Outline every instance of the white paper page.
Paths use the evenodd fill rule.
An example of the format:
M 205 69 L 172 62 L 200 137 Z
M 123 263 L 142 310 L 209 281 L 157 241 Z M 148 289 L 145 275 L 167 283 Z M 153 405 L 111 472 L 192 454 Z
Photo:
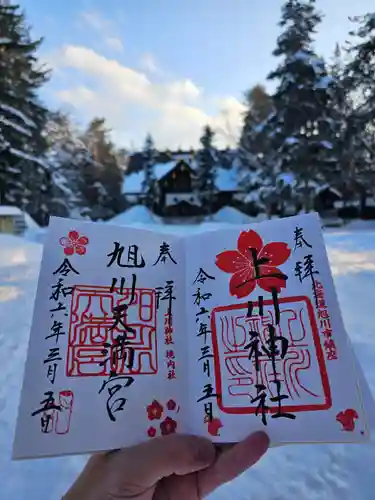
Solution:
M 183 380 L 186 343 L 181 327 L 184 323 L 184 256 L 181 240 L 175 237 L 132 228 L 57 218 L 52 217 L 44 250 L 36 300 L 13 452 L 14 459 L 106 450 L 132 445 L 169 432 L 184 432 L 182 393 L 186 384 Z M 109 376 L 111 369 L 120 377 Z
M 300 442 L 361 442 L 369 439 L 369 427 L 358 385 L 358 381 L 354 366 L 354 354 L 348 342 L 338 305 L 317 214 L 311 214 L 266 222 L 246 227 L 226 229 L 188 238 L 186 242 L 187 268 L 187 289 L 186 294 L 189 337 L 189 387 L 191 431 L 219 442 L 234 442 L 242 439 L 252 431 L 265 430 L 273 443 Z M 200 268 L 212 277 L 203 283 L 193 283 Z M 208 311 L 198 317 L 196 299 L 198 285 L 201 304 Z M 203 335 L 198 335 L 202 321 L 209 326 L 206 343 Z M 270 292 L 276 289 L 276 297 Z M 290 418 L 279 414 L 289 414 Z

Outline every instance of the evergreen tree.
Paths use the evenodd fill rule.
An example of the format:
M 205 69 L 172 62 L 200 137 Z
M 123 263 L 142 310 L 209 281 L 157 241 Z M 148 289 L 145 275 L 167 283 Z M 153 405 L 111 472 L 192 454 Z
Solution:
M 82 216 L 91 215 L 91 207 L 86 195 L 85 168 L 92 163 L 88 152 L 73 126 L 69 117 L 65 114 L 61 112 L 50 113 L 49 119 L 46 125 L 45 134 L 48 140 L 49 148 L 46 154 L 52 181 L 52 189 L 49 204 L 49 210 L 52 215 L 77 218 Z
M 154 168 L 156 160 L 157 152 L 155 148 L 154 143 L 152 136 L 149 133 L 146 138 L 143 150 L 143 157 L 144 179 L 142 188 L 144 196 L 144 202 L 147 207 L 153 211 L 154 207 L 158 200 L 158 187 Z
M 315 54 L 312 44 L 316 26 L 321 22 L 321 17 L 315 8 L 315 0 L 287 0 L 282 7 L 282 18 L 280 24 L 284 31 L 278 38 L 274 55 L 283 59 L 278 68 L 267 77 L 278 82 L 273 98 L 275 113 L 270 118 L 266 126 L 271 144 L 269 155 L 278 161 L 280 170 L 290 170 L 295 178 L 295 187 L 301 194 L 301 200 L 307 212 L 312 208 L 312 197 L 315 187 L 337 174 L 338 164 L 335 154 L 335 143 L 337 123 L 331 114 L 333 110 L 331 105 L 334 81 L 327 71 L 325 62 Z
M 204 208 L 206 208 L 206 213 L 211 214 L 213 210 L 213 200 L 215 188 L 216 169 L 217 159 L 217 152 L 213 145 L 214 137 L 214 133 L 210 126 L 205 126 L 203 132 L 202 136 L 200 139 L 201 147 L 196 156 L 197 164 L 197 181 L 196 185 L 199 197 Z
M 93 211 L 94 218 L 102 218 L 107 219 L 112 217 L 121 211 L 123 207 L 122 200 L 122 195 L 123 171 L 119 162 L 119 157 L 114 145 L 109 137 L 110 131 L 107 127 L 104 118 L 93 118 L 82 138 L 94 162 L 91 169 L 86 167 L 85 172 L 85 186 L 86 190 L 85 194 Z
M 271 216 L 275 202 L 279 197 L 277 186 L 276 166 L 275 159 L 272 154 L 270 137 L 266 126 L 274 110 L 272 98 L 261 85 L 257 85 L 245 93 L 245 103 L 246 109 L 239 144 L 239 148 L 238 152 L 241 168 L 241 185 L 248 193 L 252 200 L 259 208 L 264 208 L 268 215 Z
M 24 16 L 16 5 L 8 5 L 0 4 L 0 139 L 1 143 L 0 176 L 0 203 L 17 205 L 29 211 L 39 223 L 45 223 L 47 218 L 46 203 L 50 188 L 50 178 L 46 164 L 40 158 L 47 146 L 41 133 L 44 127 L 47 111 L 40 103 L 38 97 L 38 91 L 47 79 L 47 72 L 37 64 L 36 53 L 42 40 L 32 41 Z
M 245 92 L 245 103 L 246 109 L 244 117 L 244 127 L 241 136 L 246 136 L 248 130 L 251 134 L 252 129 L 266 120 L 273 111 L 274 108 L 272 98 L 265 90 L 264 86 L 258 84 L 251 88 L 249 91 Z
M 346 123 L 345 134 L 342 139 L 343 159 L 343 166 L 346 184 L 359 195 L 363 207 L 367 193 L 374 193 L 375 169 L 375 136 L 374 131 L 375 109 L 375 83 L 374 79 L 375 65 L 375 12 L 361 17 L 357 17 L 352 20 L 360 27 L 350 33 L 353 39 L 348 50 L 350 60 L 343 72 L 343 81 L 346 92 L 346 98 L 350 105 Z

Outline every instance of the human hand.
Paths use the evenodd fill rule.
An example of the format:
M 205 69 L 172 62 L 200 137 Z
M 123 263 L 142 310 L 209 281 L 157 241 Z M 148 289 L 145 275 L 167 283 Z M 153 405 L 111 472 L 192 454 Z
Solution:
M 257 432 L 235 445 L 214 446 L 210 441 L 200 437 L 175 434 L 151 440 L 136 446 L 113 452 L 95 455 L 91 457 L 82 473 L 63 500 L 122 500 L 126 499 L 139 500 L 200 500 L 224 483 L 232 480 L 254 464 L 262 457 L 269 447 L 269 438 L 264 432 Z

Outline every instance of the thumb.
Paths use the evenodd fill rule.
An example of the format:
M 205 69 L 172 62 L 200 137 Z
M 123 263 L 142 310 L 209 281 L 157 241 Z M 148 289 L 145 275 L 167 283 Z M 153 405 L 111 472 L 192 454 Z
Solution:
M 117 464 L 134 484 L 150 487 L 162 478 L 173 474 L 180 475 L 185 475 L 206 468 L 214 462 L 215 458 L 215 449 L 213 444 L 209 440 L 196 436 L 180 435 L 174 434 L 163 437 L 154 439 L 136 446 L 119 451 L 116 455 L 116 460 Z

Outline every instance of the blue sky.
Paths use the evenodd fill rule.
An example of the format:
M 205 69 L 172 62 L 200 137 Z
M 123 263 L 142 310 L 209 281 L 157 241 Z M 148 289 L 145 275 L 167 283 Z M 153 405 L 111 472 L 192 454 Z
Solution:
M 218 130 L 218 143 L 231 142 L 235 139 L 241 119 L 243 91 L 257 83 L 266 83 L 266 76 L 277 62 L 271 54 L 280 30 L 278 25 L 282 0 L 30 0 L 19 0 L 33 29 L 34 34 L 46 38 L 39 54 L 53 69 L 52 79 L 41 95 L 51 107 L 61 107 L 72 112 L 78 123 L 85 123 L 95 115 L 105 116 L 113 131 L 113 137 L 120 146 L 140 147 L 147 132 L 152 132 L 159 147 L 195 147 L 203 125 L 208 122 Z M 337 41 L 343 43 L 350 27 L 348 16 L 358 15 L 375 10 L 374 0 L 317 0 L 317 5 L 325 14 L 315 45 L 318 53 L 329 58 Z

